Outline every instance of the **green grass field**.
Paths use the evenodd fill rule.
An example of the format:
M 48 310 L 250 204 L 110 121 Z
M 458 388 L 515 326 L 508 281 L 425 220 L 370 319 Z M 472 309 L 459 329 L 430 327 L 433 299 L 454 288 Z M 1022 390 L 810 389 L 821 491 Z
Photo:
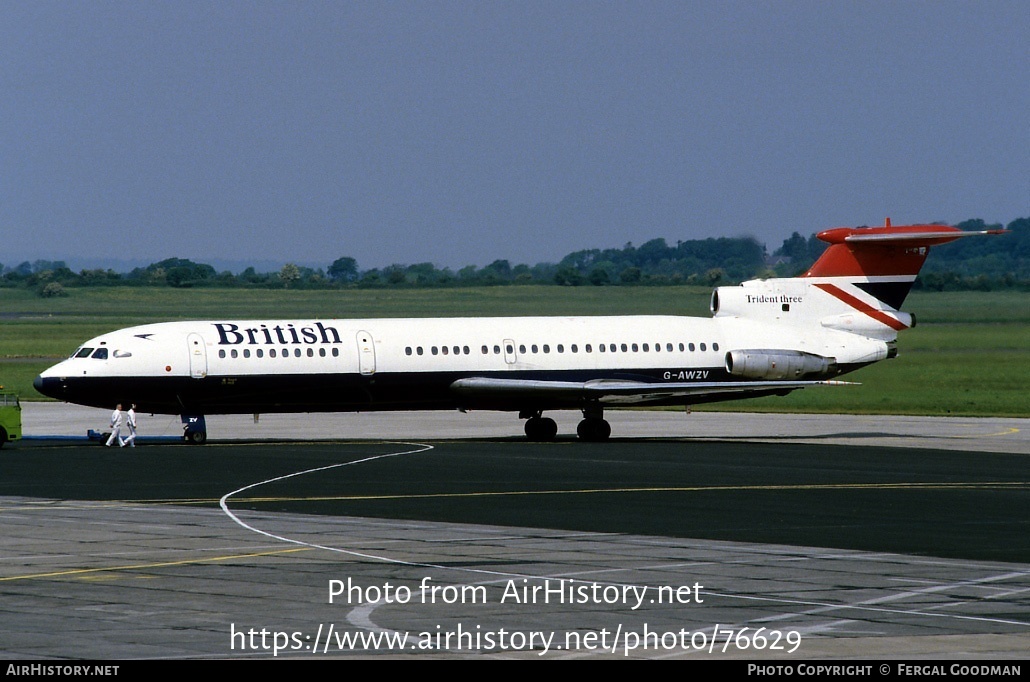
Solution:
M 0 290 L 0 384 L 19 393 L 24 400 L 44 399 L 30 386 L 37 373 L 71 353 L 82 341 L 107 331 L 136 324 L 182 319 L 313 318 L 640 314 L 708 315 L 709 289 L 694 287 L 568 287 L 512 286 L 467 289 L 437 289 L 313 291 L 222 289 L 114 288 L 71 289 L 68 297 L 45 300 L 26 290 Z M 1024 292 L 916 293 L 906 301 L 905 310 L 917 314 L 918 326 L 899 335 L 900 356 L 843 377 L 861 386 L 809 388 L 781 397 L 727 403 L 703 409 L 765 411 L 1030 417 L 1030 305 Z

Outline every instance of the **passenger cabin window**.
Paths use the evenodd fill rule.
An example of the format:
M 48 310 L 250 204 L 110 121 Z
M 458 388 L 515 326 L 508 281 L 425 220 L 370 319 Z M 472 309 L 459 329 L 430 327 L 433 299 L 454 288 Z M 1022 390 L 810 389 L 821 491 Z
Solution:
M 597 350 L 602 353 L 631 352 L 674 352 L 678 346 L 680 352 L 688 351 L 693 352 L 699 349 L 703 352 L 707 351 L 709 344 L 656 342 L 652 345 L 648 343 L 597 344 Z M 515 354 L 517 348 L 519 354 L 538 353 L 549 353 L 553 350 L 550 344 L 520 344 L 507 343 L 503 345 L 481 346 L 481 353 L 487 356 L 491 353 L 499 355 L 503 352 L 509 355 Z M 470 355 L 471 349 L 467 346 L 433 346 L 428 349 L 434 355 Z M 554 346 L 556 353 L 579 353 L 581 349 L 578 344 L 565 345 L 561 343 Z M 406 355 L 424 355 L 425 349 L 420 346 L 408 346 L 403 349 Z M 80 348 L 72 357 L 86 357 L 94 349 Z M 93 353 L 93 357 L 106 357 L 107 349 L 98 349 Z M 588 353 L 594 352 L 594 345 L 584 344 L 581 351 Z M 317 354 L 323 358 L 328 356 L 326 349 L 320 347 Z M 330 350 L 333 357 L 339 357 L 340 351 L 335 347 Z M 711 350 L 719 351 L 719 343 L 711 343 Z M 308 358 L 314 356 L 314 350 L 310 348 L 306 350 Z M 116 351 L 115 357 L 129 356 L 129 354 Z M 301 357 L 302 352 L 299 348 L 294 351 L 295 357 Z M 269 350 L 269 357 L 276 357 L 276 350 Z M 283 357 L 289 356 L 289 350 L 284 348 L 282 352 Z M 225 357 L 225 351 L 219 350 L 220 357 Z M 244 356 L 249 358 L 249 351 L 243 350 Z M 262 357 L 262 350 L 257 350 L 257 357 Z M 232 351 L 235 358 L 236 351 Z

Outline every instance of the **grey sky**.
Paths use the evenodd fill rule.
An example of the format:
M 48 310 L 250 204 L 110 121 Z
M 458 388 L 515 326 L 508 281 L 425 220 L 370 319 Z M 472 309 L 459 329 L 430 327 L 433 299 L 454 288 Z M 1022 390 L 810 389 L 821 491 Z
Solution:
M 110 257 L 150 262 L 171 257 L 327 264 L 350 255 L 364 268 L 428 261 L 453 268 L 505 258 L 516 264 L 555 261 L 572 250 L 714 236 L 754 235 L 773 249 L 795 229 L 804 234 L 839 225 L 980 219 L 1004 223 L 1030 214 L 1030 8 L 1026 1 L 701 2 L 501 1 L 457 2 L 48 2 L 0 0 L 0 262 Z

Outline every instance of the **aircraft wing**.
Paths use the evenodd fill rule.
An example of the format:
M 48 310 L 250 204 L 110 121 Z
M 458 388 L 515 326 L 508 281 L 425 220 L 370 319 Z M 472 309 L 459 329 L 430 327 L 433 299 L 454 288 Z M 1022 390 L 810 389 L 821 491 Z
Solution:
M 720 395 L 746 397 L 750 393 L 785 392 L 814 385 L 847 385 L 851 382 L 831 381 L 757 381 L 735 382 L 665 382 L 659 383 L 606 379 L 577 382 L 513 379 L 482 377 L 472 377 L 457 380 L 451 384 L 451 389 L 460 394 L 482 399 L 533 399 L 570 401 L 583 400 L 613 405 L 636 405 L 666 401 L 671 399 Z

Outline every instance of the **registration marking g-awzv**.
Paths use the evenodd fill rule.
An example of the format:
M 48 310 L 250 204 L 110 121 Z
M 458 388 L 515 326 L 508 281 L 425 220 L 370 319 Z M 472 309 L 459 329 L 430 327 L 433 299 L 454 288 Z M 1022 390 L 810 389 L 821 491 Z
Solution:
M 663 375 L 663 380 L 675 380 L 680 381 L 697 379 L 700 380 L 707 379 L 709 374 L 709 370 L 681 370 L 679 371 L 666 371 Z

